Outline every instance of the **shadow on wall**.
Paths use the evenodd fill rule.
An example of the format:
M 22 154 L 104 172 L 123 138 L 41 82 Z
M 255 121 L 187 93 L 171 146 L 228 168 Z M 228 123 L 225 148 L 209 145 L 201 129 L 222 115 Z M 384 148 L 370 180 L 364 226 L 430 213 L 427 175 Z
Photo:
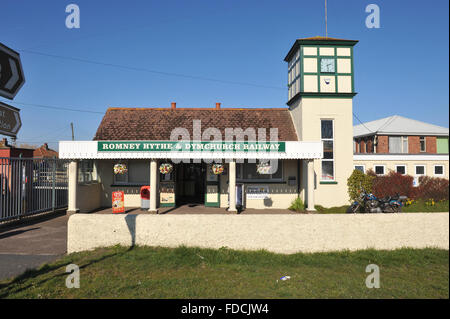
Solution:
M 263 202 L 265 207 L 272 207 L 273 203 L 273 200 L 270 198 L 264 198 Z
M 136 238 L 136 219 L 137 215 L 126 215 L 125 218 L 126 223 L 131 236 L 131 245 L 130 249 L 131 249 L 135 246 Z

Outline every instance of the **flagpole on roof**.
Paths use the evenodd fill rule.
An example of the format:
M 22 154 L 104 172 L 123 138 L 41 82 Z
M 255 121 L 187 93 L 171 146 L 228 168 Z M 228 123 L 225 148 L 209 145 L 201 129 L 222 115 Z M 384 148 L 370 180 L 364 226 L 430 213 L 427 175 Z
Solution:
M 325 24 L 326 38 L 328 37 L 327 26 L 327 0 L 325 0 Z

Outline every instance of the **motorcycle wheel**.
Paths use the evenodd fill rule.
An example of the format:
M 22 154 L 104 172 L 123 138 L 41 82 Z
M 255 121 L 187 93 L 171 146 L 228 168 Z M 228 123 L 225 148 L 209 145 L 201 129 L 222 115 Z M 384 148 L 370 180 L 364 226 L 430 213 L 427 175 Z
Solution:
M 351 205 L 347 208 L 346 214 L 347 213 L 353 213 L 353 214 L 358 212 L 360 205 L 358 204 L 353 204 Z
M 400 213 L 402 211 L 402 207 L 397 205 L 393 205 L 391 206 L 392 208 L 393 213 Z

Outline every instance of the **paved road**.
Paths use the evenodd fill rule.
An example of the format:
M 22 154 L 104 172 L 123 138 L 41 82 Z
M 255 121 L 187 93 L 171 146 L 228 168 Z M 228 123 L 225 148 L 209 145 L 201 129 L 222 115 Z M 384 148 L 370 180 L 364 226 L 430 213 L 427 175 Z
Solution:
M 0 227 L 0 281 L 19 275 L 28 269 L 36 268 L 45 263 L 55 260 L 66 253 L 67 243 L 67 224 L 68 216 L 64 215 L 54 215 L 54 216 L 28 222 L 24 224 L 6 227 Z

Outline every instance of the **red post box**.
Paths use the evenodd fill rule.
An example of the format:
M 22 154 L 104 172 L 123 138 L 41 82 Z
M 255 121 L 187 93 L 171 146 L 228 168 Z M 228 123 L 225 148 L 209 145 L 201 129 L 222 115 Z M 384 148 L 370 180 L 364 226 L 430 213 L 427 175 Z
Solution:
M 140 190 L 141 204 L 141 210 L 147 209 L 147 211 L 150 207 L 150 186 L 142 186 Z

